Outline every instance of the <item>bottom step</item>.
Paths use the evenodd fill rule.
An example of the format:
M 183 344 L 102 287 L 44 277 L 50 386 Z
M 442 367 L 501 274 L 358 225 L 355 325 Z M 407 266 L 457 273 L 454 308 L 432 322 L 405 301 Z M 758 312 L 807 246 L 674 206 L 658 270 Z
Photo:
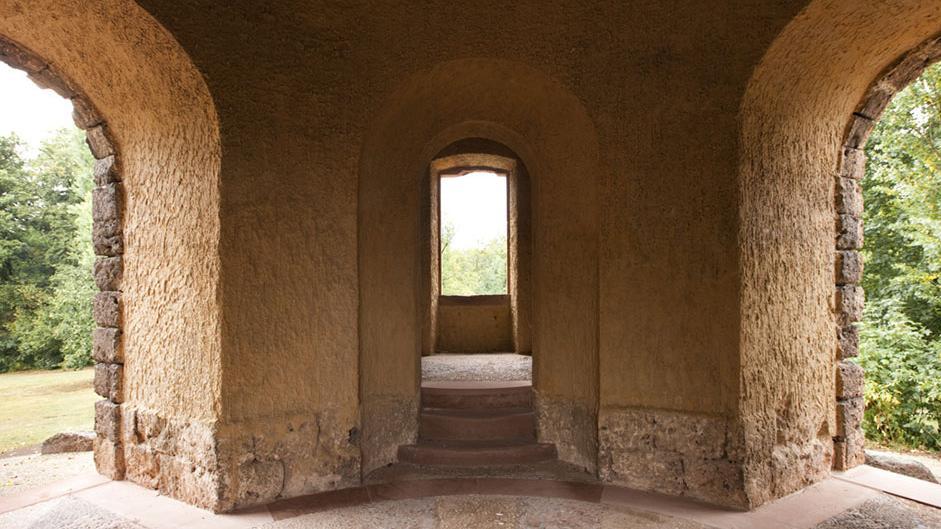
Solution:
M 460 446 L 446 446 L 433 444 L 405 445 L 398 447 L 398 461 L 422 465 L 437 465 L 469 467 L 474 466 L 493 466 L 531 464 L 556 459 L 557 455 L 555 445 L 543 443 L 526 443 L 513 445 L 493 446 L 468 444 Z

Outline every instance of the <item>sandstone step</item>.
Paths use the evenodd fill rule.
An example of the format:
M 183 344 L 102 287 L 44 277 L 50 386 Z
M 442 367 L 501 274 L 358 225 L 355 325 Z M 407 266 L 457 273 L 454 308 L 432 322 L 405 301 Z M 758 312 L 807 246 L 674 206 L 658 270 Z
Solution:
M 535 441 L 535 417 L 531 409 L 521 408 L 505 408 L 501 410 L 460 410 L 429 408 L 424 408 L 420 415 L 419 440 L 479 441 L 496 440 L 519 441 Z
M 529 381 L 507 382 L 453 382 L 427 382 L 422 384 L 421 393 L 422 406 L 432 408 L 471 409 L 520 408 L 532 406 L 532 386 Z
M 555 459 L 557 455 L 555 445 L 543 443 L 522 443 L 501 445 L 465 443 L 439 444 L 423 442 L 417 445 L 401 445 L 398 450 L 398 461 L 419 465 L 430 465 L 472 467 L 481 467 L 532 464 Z

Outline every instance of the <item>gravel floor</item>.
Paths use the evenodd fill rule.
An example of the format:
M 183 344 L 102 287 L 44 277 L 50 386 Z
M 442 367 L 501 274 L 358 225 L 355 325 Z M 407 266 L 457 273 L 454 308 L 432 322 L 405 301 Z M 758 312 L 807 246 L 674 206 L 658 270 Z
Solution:
M 45 485 L 81 474 L 95 471 L 92 452 L 71 453 L 44 455 L 36 454 L 14 457 L 0 458 L 0 496 L 5 496 Z
M 0 529 L 145 529 L 144 527 L 88 502 L 67 496 L 0 515 Z
M 422 357 L 422 380 L 427 381 L 509 381 L 532 380 L 532 357 L 510 353 L 488 353 L 486 354 L 441 354 Z
M 589 528 L 632 529 L 646 528 L 655 529 L 706 529 L 704 525 L 669 517 L 605 505 L 567 500 L 509 496 L 488 496 L 466 495 L 379 503 L 307 515 L 265 525 L 264 529 L 309 529 L 313 528 L 346 529 L 369 527 L 392 529 L 407 528 L 448 529 L 483 528 Z

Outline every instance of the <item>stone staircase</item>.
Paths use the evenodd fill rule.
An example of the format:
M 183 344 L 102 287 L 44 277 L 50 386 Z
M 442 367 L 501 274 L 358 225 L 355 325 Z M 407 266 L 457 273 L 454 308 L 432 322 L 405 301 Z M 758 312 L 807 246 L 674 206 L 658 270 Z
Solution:
M 537 443 L 532 385 L 528 382 L 427 382 L 422 385 L 419 436 L 417 444 L 399 446 L 398 461 L 419 465 L 474 467 L 533 464 L 557 459 L 556 448 L 553 444 Z

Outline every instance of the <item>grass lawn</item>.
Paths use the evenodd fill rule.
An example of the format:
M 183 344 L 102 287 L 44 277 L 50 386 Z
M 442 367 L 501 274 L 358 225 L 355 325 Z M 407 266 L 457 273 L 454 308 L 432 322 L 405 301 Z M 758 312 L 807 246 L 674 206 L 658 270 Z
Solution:
M 94 414 L 94 402 L 99 399 L 92 389 L 94 369 L 89 368 L 77 371 L 54 370 L 50 371 L 30 371 L 0 374 L 0 454 L 16 449 L 38 444 L 55 433 L 73 430 L 93 430 Z

